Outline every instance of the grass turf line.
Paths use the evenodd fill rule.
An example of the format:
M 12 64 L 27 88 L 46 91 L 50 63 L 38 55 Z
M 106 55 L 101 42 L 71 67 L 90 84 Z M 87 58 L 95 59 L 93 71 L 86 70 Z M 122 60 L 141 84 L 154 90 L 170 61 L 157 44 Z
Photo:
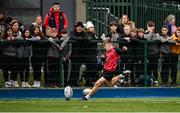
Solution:
M 180 112 L 180 98 L 116 98 L 118 99 L 113 98 L 111 99 L 92 99 L 88 101 L 80 101 L 77 99 L 73 99 L 70 101 L 66 102 L 62 99 L 38 99 L 18 100 L 1 100 L 0 103 L 0 112 L 15 112 L 13 111 L 20 112 L 141 112 Z

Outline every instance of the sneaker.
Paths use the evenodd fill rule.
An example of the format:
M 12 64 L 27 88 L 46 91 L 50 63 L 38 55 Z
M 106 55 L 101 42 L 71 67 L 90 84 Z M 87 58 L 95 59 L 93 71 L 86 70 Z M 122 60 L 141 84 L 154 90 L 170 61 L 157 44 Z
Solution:
M 26 82 L 25 83 L 25 84 L 27 88 L 31 88 L 32 86 L 28 84 L 30 83 Z
M 11 82 L 7 81 L 6 83 L 5 81 L 5 88 L 10 88 L 12 86 Z
M 70 98 L 65 98 L 65 101 L 70 101 Z
M 125 72 L 124 70 L 122 74 L 129 75 L 127 74 L 131 74 L 131 71 L 129 70 L 125 70 Z
M 132 73 L 131 72 L 130 70 L 126 70 L 122 72 L 123 73 L 119 75 L 121 79 L 122 78 L 123 78 L 128 75 Z
M 19 88 L 20 87 L 17 81 L 14 82 L 14 87 L 17 88 Z
M 154 86 L 158 86 L 158 81 L 154 81 Z
M 18 88 L 19 86 L 18 82 L 17 81 L 13 81 L 12 79 L 11 83 L 13 88 Z
M 84 96 L 80 99 L 83 101 L 87 101 L 88 99 L 87 100 L 86 96 Z
M 40 88 L 41 84 L 40 85 L 40 81 L 37 81 L 37 88 Z
M 32 87 L 37 88 L 37 81 L 34 81 L 34 83 Z
M 26 88 L 26 83 L 24 82 L 22 82 L 21 86 L 22 88 Z

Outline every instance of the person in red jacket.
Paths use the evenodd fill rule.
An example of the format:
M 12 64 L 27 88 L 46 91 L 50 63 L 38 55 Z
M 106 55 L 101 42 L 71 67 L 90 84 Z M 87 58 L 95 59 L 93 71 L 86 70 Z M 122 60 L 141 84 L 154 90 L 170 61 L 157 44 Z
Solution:
M 58 30 L 58 34 L 60 34 L 62 30 L 66 30 L 68 26 L 68 21 L 66 16 L 65 13 L 60 11 L 60 4 L 58 2 L 54 2 L 51 8 L 50 9 L 49 13 L 47 14 L 45 18 L 44 23 L 45 28 L 49 27 L 54 28 L 56 28 Z
M 103 76 L 97 80 L 94 86 L 90 92 L 90 93 L 83 97 L 82 100 L 88 100 L 90 97 L 91 96 L 97 91 L 99 87 L 103 85 L 105 83 L 109 86 L 111 87 L 115 85 L 121 78 L 123 78 L 131 72 L 126 70 L 122 74 L 116 75 L 117 74 L 116 70 L 117 72 L 118 59 L 119 61 L 120 55 L 121 53 L 127 51 L 127 47 L 123 46 L 123 48 L 122 49 L 118 48 L 114 48 L 112 41 L 110 39 L 106 39 L 103 44 L 104 44 L 104 47 L 106 51 L 105 55 L 106 57 L 103 68 Z

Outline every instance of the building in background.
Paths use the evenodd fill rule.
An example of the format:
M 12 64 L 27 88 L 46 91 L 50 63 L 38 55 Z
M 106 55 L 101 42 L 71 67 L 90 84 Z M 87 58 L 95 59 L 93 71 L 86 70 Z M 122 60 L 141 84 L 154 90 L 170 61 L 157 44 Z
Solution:
M 59 2 L 61 7 L 61 10 L 66 13 L 66 15 L 68 19 L 69 27 L 68 26 L 68 31 L 72 30 L 73 27 L 75 22 L 76 22 L 76 18 L 82 17 L 82 15 L 79 16 L 79 17 L 74 14 L 79 14 L 77 13 L 78 7 L 81 6 L 80 8 L 82 8 L 83 0 L 0 0 L 0 10 L 4 9 L 7 15 L 7 16 L 11 16 L 21 21 L 25 24 L 28 25 L 32 23 L 37 15 L 42 15 L 43 19 L 48 12 L 53 2 Z M 82 11 L 84 10 L 85 13 L 85 9 L 81 9 L 82 10 L 80 14 L 82 14 Z M 80 5 L 78 6 L 75 5 Z M 83 21 L 85 21 L 84 19 Z M 85 6 L 85 3 L 84 4 Z

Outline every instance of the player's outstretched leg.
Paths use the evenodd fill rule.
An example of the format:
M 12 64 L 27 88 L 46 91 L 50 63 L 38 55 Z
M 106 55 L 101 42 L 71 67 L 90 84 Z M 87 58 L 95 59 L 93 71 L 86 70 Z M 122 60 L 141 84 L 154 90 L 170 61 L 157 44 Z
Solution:
M 102 83 L 103 85 L 106 81 L 107 80 L 103 77 L 101 77 L 101 78 L 97 80 L 90 93 L 82 98 L 82 100 L 88 100 L 90 97 L 91 96 L 95 93 L 96 93 L 96 92 L 101 85 L 102 87 Z
M 123 73 L 116 76 L 112 78 L 111 83 L 113 87 L 118 81 L 126 76 L 127 76 L 132 73 L 131 72 L 130 70 L 126 70 L 124 71 L 123 72 Z

